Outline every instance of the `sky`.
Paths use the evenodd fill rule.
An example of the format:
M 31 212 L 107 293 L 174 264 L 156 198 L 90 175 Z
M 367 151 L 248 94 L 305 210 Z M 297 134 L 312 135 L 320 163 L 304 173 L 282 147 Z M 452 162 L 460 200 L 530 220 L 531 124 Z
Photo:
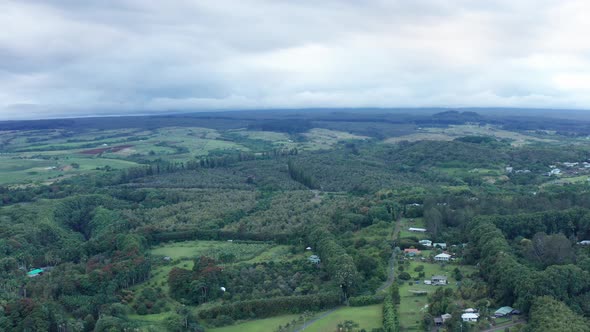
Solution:
M 44 118 L 70 116 L 139 114 L 215 110 L 325 107 L 513 107 L 590 109 L 590 13 L 590 0 L 509 0 L 504 1 L 384 0 L 291 0 L 192 1 L 186 0 L 0 0 L 0 119 Z

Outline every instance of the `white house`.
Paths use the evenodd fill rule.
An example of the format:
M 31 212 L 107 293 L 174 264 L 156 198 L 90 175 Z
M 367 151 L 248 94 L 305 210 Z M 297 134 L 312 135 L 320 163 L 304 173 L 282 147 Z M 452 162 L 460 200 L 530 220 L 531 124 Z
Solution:
M 420 240 L 419 243 L 424 246 L 429 247 L 433 246 L 432 245 L 432 241 L 430 240 Z
M 583 245 L 590 245 L 590 240 L 585 240 L 578 242 L 578 244 Z
M 440 253 L 442 254 L 437 255 L 434 257 L 435 261 L 449 261 L 451 257 L 451 255 L 444 253 Z
M 434 285 L 447 285 L 447 277 L 445 276 L 436 275 L 431 278 L 431 284 Z
M 433 243 L 432 245 L 434 248 L 439 247 L 442 249 L 446 249 L 447 247 L 446 243 Z
M 477 322 L 478 318 L 479 318 L 479 314 L 477 313 L 465 313 L 461 315 L 462 320 L 465 322 Z
M 408 230 L 411 232 L 418 232 L 423 233 L 427 231 L 425 228 L 418 228 L 410 227 Z

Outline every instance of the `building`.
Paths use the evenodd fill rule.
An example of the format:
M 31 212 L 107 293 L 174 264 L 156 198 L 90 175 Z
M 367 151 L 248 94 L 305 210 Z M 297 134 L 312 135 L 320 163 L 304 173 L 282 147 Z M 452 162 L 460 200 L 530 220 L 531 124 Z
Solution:
M 446 262 L 444 261 L 449 261 L 451 257 L 451 255 L 444 253 L 440 253 L 442 254 L 439 254 L 434 257 L 435 261 L 441 261 Z
M 404 249 L 404 254 L 408 255 L 409 256 L 413 256 L 420 255 L 421 253 L 421 251 L 417 249 L 411 248 L 406 248 L 408 249 Z
M 428 240 L 420 240 L 419 243 L 424 246 L 429 247 L 433 246 L 432 245 L 432 241 Z
M 583 245 L 590 245 L 590 240 L 583 240 L 579 242 L 578 243 L 578 244 Z
M 314 255 L 310 255 L 312 256 L 308 257 L 308 261 L 314 264 L 319 264 L 321 261 L 319 257 L 320 256 Z
M 451 319 L 452 317 L 452 315 L 447 313 L 444 313 L 446 314 L 441 315 L 441 317 L 443 321 L 444 324 L 446 321 Z
M 410 227 L 408 230 L 411 232 L 418 232 L 423 233 L 427 231 L 425 228 L 418 228 Z
M 442 276 L 438 275 L 440 276 L 433 276 L 431 279 L 432 285 L 447 285 L 447 278 L 446 276 Z
M 552 169 L 549 173 L 548 172 L 549 176 L 554 175 L 558 175 L 562 172 L 561 171 L 559 168 L 556 168 Z
M 463 322 L 477 322 L 479 315 L 478 313 L 465 313 L 461 315 L 461 318 Z
M 43 274 L 44 270 L 39 268 L 40 269 L 34 269 L 28 272 L 27 275 L 29 277 L 36 277 Z
M 508 306 L 504 306 L 495 311 L 494 315 L 496 316 L 494 317 L 503 317 L 511 314 L 514 310 L 512 307 Z
M 435 248 L 438 247 L 442 249 L 446 249 L 447 247 L 446 243 L 434 243 L 431 245 Z
M 444 323 L 442 318 L 440 317 L 434 317 L 434 322 L 435 326 L 442 326 L 443 324 Z

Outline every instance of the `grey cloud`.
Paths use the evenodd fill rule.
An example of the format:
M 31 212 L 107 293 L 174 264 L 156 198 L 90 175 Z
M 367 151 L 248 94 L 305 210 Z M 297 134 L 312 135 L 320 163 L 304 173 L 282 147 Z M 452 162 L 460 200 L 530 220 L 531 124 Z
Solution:
M 0 3 L 0 23 L 5 28 L 0 37 L 0 119 L 22 117 L 25 109 L 29 117 L 48 117 L 74 115 L 225 109 L 289 107 L 501 106 L 590 108 L 590 44 L 584 37 L 590 30 L 590 26 L 581 14 L 590 8 L 584 0 L 456 1 L 417 0 L 413 1 L 285 1 L 189 1 L 126 0 L 122 1 L 25 0 Z

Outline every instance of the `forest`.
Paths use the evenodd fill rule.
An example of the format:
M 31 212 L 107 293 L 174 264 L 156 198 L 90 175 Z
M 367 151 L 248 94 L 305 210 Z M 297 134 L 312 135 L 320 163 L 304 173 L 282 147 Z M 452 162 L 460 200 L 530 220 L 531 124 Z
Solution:
M 534 121 L 475 110 L 423 110 L 415 113 L 349 110 L 321 110 L 228 112 L 112 119 L 74 119 L 0 123 L 0 331 L 245 331 L 249 328 L 260 331 L 433 331 L 590 331 L 590 153 L 588 123 L 540 117 Z

